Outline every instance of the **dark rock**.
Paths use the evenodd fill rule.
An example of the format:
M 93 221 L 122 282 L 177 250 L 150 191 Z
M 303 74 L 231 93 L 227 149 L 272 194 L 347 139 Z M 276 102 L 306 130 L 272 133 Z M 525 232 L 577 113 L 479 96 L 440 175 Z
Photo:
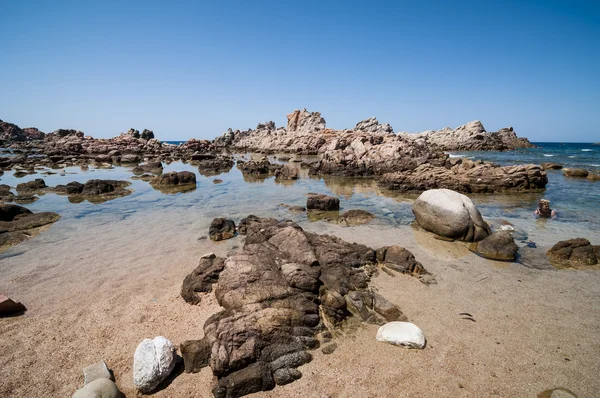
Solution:
M 288 165 L 284 165 L 283 167 L 275 172 L 276 179 L 279 180 L 295 180 L 299 178 L 299 172 L 297 168 Z
M 43 192 L 47 187 L 44 180 L 42 179 L 35 179 L 35 180 L 24 183 L 18 184 L 16 188 L 19 193 L 19 194 L 24 193 L 32 193 Z
M 201 292 L 208 293 L 212 291 L 212 285 L 218 281 L 218 277 L 224 266 L 224 259 L 217 257 L 212 253 L 211 253 L 202 257 L 197 268 L 184 279 L 181 291 L 181 295 L 184 300 L 191 304 L 197 304 L 201 301 L 196 293 Z
M 187 373 L 197 373 L 203 368 L 209 365 L 209 362 L 211 354 L 211 347 L 205 339 L 200 340 L 192 340 L 184 341 L 180 346 L 180 351 L 181 351 L 184 363 L 184 371 Z
M 328 355 L 333 353 L 337 348 L 338 347 L 336 343 L 332 343 L 325 346 L 321 349 L 322 353 Z
M 235 224 L 233 220 L 222 218 L 215 218 L 211 223 L 209 230 L 209 236 L 211 240 L 215 241 L 219 241 L 229 239 L 235 237 Z
M 276 385 L 285 385 L 290 383 L 301 378 L 303 374 L 299 370 L 292 368 L 283 368 L 273 371 L 273 377 Z
M 157 174 L 161 174 L 163 170 L 163 166 L 161 162 L 149 162 L 149 163 L 142 165 L 137 166 L 131 171 L 136 175 L 141 175 L 145 173 Z
M 306 207 L 308 210 L 331 211 L 339 210 L 339 199 L 334 197 L 329 196 L 322 194 L 309 194 Z
M 17 314 L 26 311 L 26 307 L 22 304 L 11 299 L 1 294 L 0 295 L 0 317 L 4 317 L 4 316 Z
M 185 171 L 181 172 L 172 172 L 163 174 L 150 180 L 150 183 L 152 187 L 166 193 L 194 190 L 196 187 L 196 176 L 193 172 Z
M 381 248 L 376 251 L 377 259 L 380 263 L 395 271 L 403 273 L 409 273 L 419 275 L 428 273 L 420 262 L 416 261 L 415 257 L 411 252 L 400 246 L 395 245 L 393 246 L 388 246 Z
M 560 265 L 570 265 L 574 266 L 587 265 L 594 265 L 598 264 L 600 256 L 600 246 L 594 246 L 586 239 L 582 238 L 578 238 L 565 241 L 561 241 L 554 245 L 547 253 L 549 260 Z
M 57 221 L 60 217 L 58 214 L 50 212 L 33 213 L 25 207 L 11 204 L 0 204 L 0 251 L 26 240 L 36 235 L 40 232 L 39 228 Z
M 562 165 L 549 162 L 543 162 L 545 163 L 541 163 L 541 168 L 544 170 L 559 170 L 563 168 L 563 166 Z
M 234 165 L 234 159 L 230 156 L 218 156 L 210 154 L 199 154 L 201 155 L 191 156 L 193 161 L 195 156 L 197 160 L 193 164 L 197 164 L 200 174 L 204 176 L 212 176 L 228 172 L 231 170 Z
M 239 397 L 261 391 L 267 391 L 275 388 L 275 382 L 272 373 L 267 364 L 262 362 L 258 362 L 240 370 L 232 373 L 228 376 L 219 380 L 217 384 L 213 389 L 214 398 L 230 398 Z
M 514 261 L 518 251 L 518 246 L 515 244 L 514 239 L 510 231 L 499 231 L 488 236 L 481 241 L 475 244 L 476 245 L 475 249 L 476 253 L 487 259 L 502 261 Z
M 151 130 L 144 129 L 142 133 L 141 134 L 140 138 L 144 139 L 145 140 L 149 140 L 155 138 L 153 131 Z

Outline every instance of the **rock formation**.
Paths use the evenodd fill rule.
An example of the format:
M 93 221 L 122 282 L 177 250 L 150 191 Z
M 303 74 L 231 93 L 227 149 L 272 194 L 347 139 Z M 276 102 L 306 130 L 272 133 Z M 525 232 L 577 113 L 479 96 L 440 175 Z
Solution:
M 575 266 L 588 265 L 597 265 L 600 259 L 600 246 L 594 246 L 586 239 L 582 238 L 578 238 L 565 241 L 561 241 L 554 245 L 547 253 L 549 260 L 560 265 L 571 265 Z
M 501 129 L 497 132 L 488 133 L 480 121 L 472 121 L 455 129 L 447 127 L 443 129 L 435 131 L 426 131 L 422 133 L 412 134 L 407 134 L 408 138 L 423 140 L 429 144 L 433 144 L 445 151 L 503 151 L 521 148 L 535 147 L 525 138 L 518 138 L 512 127 Z
M 3 251 L 12 246 L 22 242 L 36 235 L 41 232 L 40 227 L 56 222 L 61 217 L 57 214 L 52 212 L 46 212 L 34 213 L 24 207 L 11 204 L 0 204 L 0 251 Z
M 197 269 L 185 279 L 182 289 L 183 298 L 194 305 L 202 298 L 194 292 L 208 292 L 212 290 L 223 310 L 209 318 L 204 325 L 204 339 L 184 342 L 181 347 L 186 370 L 195 372 L 204 366 L 210 366 L 217 379 L 213 392 L 216 397 L 237 397 L 291 382 L 302 376 L 296 368 L 312 359 L 312 355 L 306 351 L 319 347 L 319 336 L 337 329 L 340 325 L 363 321 L 381 325 L 388 321 L 406 320 L 400 309 L 381 296 L 368 290 L 369 278 L 377 261 L 375 251 L 363 245 L 347 243 L 335 237 L 308 233 L 291 221 L 280 222 L 276 220 L 250 216 L 240 222 L 240 233 L 246 233 L 246 240 L 242 249 L 225 259 L 210 255 L 203 257 Z

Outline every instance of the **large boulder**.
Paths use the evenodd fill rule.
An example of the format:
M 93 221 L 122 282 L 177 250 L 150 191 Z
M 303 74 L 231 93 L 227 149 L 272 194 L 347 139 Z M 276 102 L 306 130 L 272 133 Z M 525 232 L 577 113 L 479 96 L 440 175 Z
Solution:
M 475 251 L 484 258 L 501 261 L 511 261 L 515 260 L 518 251 L 518 247 L 514 241 L 511 231 L 506 230 L 493 233 L 476 244 Z
M 489 226 L 483 219 L 480 213 L 471 200 L 466 196 L 457 192 L 446 189 L 436 189 L 426 191 L 419 196 L 415 202 L 412 209 L 418 224 L 425 230 L 444 237 L 454 239 L 470 242 L 474 242 L 479 241 L 490 235 L 491 231 Z
M 133 378 L 135 387 L 143 393 L 149 393 L 156 389 L 157 386 L 166 379 L 173 370 L 176 363 L 175 348 L 169 340 L 162 336 L 158 336 L 153 339 L 144 339 L 137 347 L 134 355 Z

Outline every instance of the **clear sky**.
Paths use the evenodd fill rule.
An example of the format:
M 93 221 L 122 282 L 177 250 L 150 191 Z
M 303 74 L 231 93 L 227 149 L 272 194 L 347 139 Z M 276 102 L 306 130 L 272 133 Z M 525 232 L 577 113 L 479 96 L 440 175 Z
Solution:
M 419 131 L 459 125 L 479 118 L 490 132 L 509 125 L 533 141 L 600 141 L 600 1 L 498 1 L 492 0 L 388 1 L 220 1 L 59 1 L 0 0 L 0 119 L 49 132 L 58 128 L 75 128 L 97 137 L 111 137 L 131 127 L 153 129 L 159 139 L 213 138 L 229 128 L 244 129 L 269 120 L 285 126 L 286 114 L 297 108 L 320 111 L 331 128 L 353 127 L 359 120 L 373 116 L 392 125 L 395 131 Z

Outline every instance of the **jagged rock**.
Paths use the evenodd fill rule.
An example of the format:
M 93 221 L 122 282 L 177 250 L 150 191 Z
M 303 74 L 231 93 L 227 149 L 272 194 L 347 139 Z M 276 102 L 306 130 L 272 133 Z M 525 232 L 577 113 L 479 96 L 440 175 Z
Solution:
M 500 231 L 492 234 L 475 244 L 475 252 L 485 258 L 493 260 L 504 261 L 514 261 L 518 252 L 518 248 L 510 231 Z
M 6 296 L 0 294 L 0 317 L 4 317 L 4 316 L 17 314 L 26 311 L 26 307 L 22 304 L 13 300 Z
M 197 268 L 185 278 L 182 286 L 181 293 L 182 298 L 187 302 L 191 304 L 197 304 L 201 301 L 196 293 L 201 292 L 208 293 L 212 291 L 212 285 L 218 281 L 218 277 L 224 266 L 224 259 L 217 257 L 212 253 L 210 253 L 202 257 Z
M 204 342 L 194 342 L 191 346 L 210 347 L 209 365 L 218 379 L 213 391 L 215 397 L 234 397 L 273 388 L 276 384 L 285 384 L 301 376 L 295 369 L 313 358 L 307 351 L 319 347 L 319 340 L 315 337 L 327 328 L 335 328 L 352 318 L 383 325 L 386 318 L 403 318 L 401 311 L 384 298 L 368 290 L 369 278 L 376 260 L 374 251 L 366 246 L 347 243 L 337 237 L 308 233 L 291 221 L 282 222 L 251 216 L 240 222 L 240 233 L 243 225 L 246 236 L 243 248 L 232 254 L 225 260 L 223 268 L 215 267 L 216 257 L 207 256 L 188 279 L 197 281 L 201 291 L 209 291 L 208 284 L 216 279 L 212 286 L 217 301 L 223 310 L 211 316 L 204 325 Z M 206 350 L 200 348 L 197 361 L 192 353 L 187 360 L 191 369 L 206 362 Z
M 572 265 L 576 266 L 581 265 L 594 265 L 598 264 L 600 257 L 600 246 L 594 246 L 586 239 L 582 238 L 578 238 L 564 241 L 561 241 L 554 245 L 551 249 L 547 251 L 547 257 L 553 262 L 563 265 Z
M 153 339 L 144 339 L 137 347 L 134 355 L 133 376 L 134 386 L 143 393 L 149 393 L 156 389 L 159 384 L 167 378 L 174 368 L 176 359 L 174 346 L 169 340 L 162 336 L 158 336 Z
M 334 197 L 329 196 L 322 194 L 309 194 L 306 207 L 308 210 L 331 211 L 339 210 L 339 199 Z
M 272 164 L 265 158 L 257 161 L 253 160 L 245 162 L 238 159 L 237 168 L 241 170 L 243 174 L 248 175 L 268 175 L 274 173 L 278 170 L 283 167 L 282 165 Z
M 309 112 L 305 109 L 301 110 L 295 110 L 286 116 L 288 120 L 286 130 L 290 132 L 308 132 L 313 133 L 325 129 L 326 123 L 319 112 Z
M 375 117 L 371 117 L 373 118 L 366 119 L 357 123 L 354 129 L 356 131 L 364 132 L 368 133 L 389 134 L 393 134 L 393 128 L 389 124 L 385 124 L 381 125 Z
M 146 140 L 150 140 L 155 138 L 154 134 L 152 130 L 144 129 L 142 133 L 141 134 L 140 138 Z
M 587 179 L 595 181 L 600 180 L 600 173 L 594 172 L 589 172 L 587 178 Z
M 426 341 L 422 330 L 412 323 L 406 322 L 391 322 L 384 325 L 379 328 L 376 337 L 377 341 L 386 342 L 390 344 L 419 349 L 424 348 Z
M 480 121 L 472 121 L 455 129 L 447 127 L 443 129 L 435 131 L 427 131 L 412 135 L 412 138 L 424 140 L 430 144 L 436 145 L 445 151 L 502 151 L 520 148 L 535 147 L 525 138 L 518 138 L 512 127 L 502 129 L 497 132 L 488 133 Z
M 0 119 L 0 140 L 20 142 L 26 141 L 37 140 L 43 140 L 45 135 L 46 134 L 35 128 L 26 128 L 22 129 L 18 126 L 14 124 L 5 122 Z
M 73 398 L 118 398 L 122 397 L 122 395 L 115 383 L 111 380 L 107 378 L 99 378 L 87 384 L 82 388 L 78 390 L 74 393 Z
M 215 241 L 219 241 L 229 239 L 234 237 L 236 228 L 234 221 L 224 218 L 215 218 L 211 223 L 209 230 L 209 236 L 211 240 Z
M 76 203 L 86 200 L 92 203 L 100 203 L 120 197 L 126 196 L 132 193 L 132 190 L 126 188 L 132 184 L 130 182 L 121 180 L 108 180 L 92 179 L 83 184 L 76 182 L 71 182 L 65 185 L 59 185 L 51 189 L 56 194 L 69 196 L 69 200 Z
M 122 155 L 120 161 L 122 163 L 139 163 L 141 160 L 139 156 L 135 154 L 124 154 L 126 155 Z
M 578 168 L 566 168 L 562 171 L 565 176 L 574 177 L 579 177 L 583 178 L 587 177 L 589 173 L 587 170 Z
M 446 189 L 436 189 L 426 191 L 418 197 L 413 206 L 413 212 L 419 225 L 426 230 L 447 238 L 457 239 L 469 242 L 473 242 L 480 241 L 491 233 L 491 231 L 487 223 L 482 219 L 481 215 L 472 202 L 468 197 L 459 193 Z

